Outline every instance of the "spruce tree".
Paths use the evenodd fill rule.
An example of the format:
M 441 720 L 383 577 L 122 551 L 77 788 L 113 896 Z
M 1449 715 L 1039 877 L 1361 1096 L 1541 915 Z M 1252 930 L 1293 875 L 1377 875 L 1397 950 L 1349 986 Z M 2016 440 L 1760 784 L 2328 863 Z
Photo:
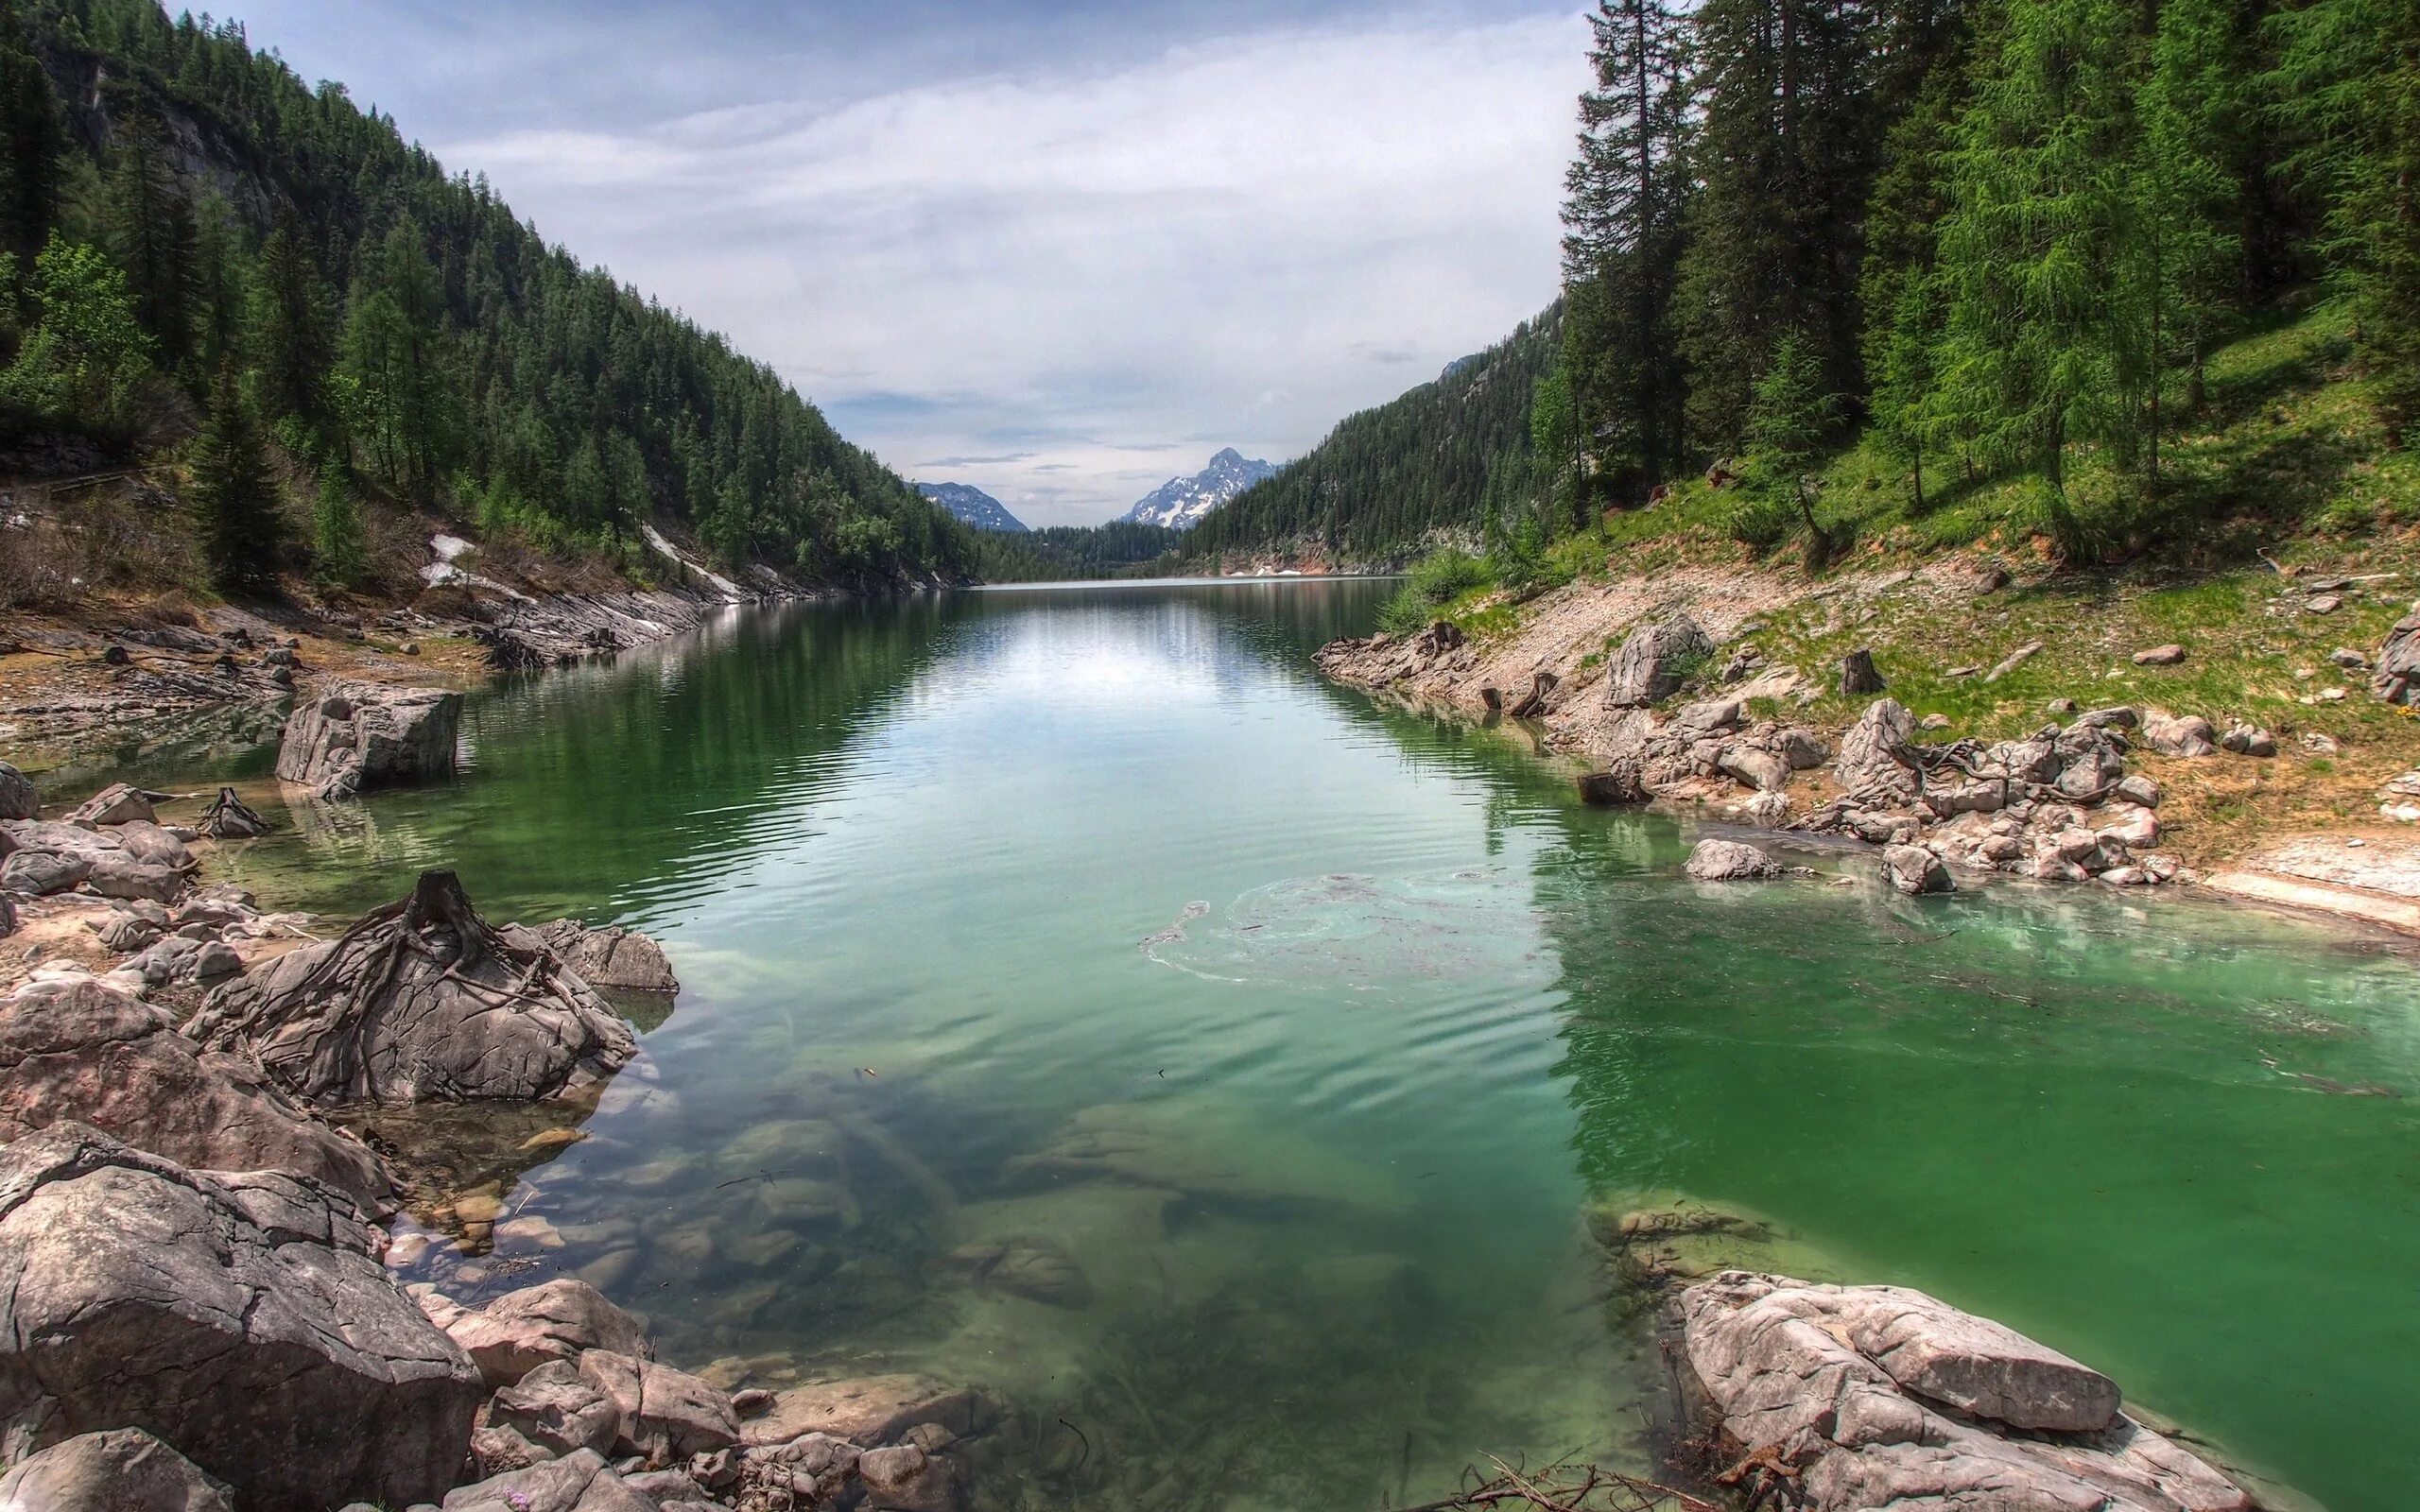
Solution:
M 336 359 L 328 294 L 298 223 L 289 216 L 283 218 L 261 246 L 249 322 L 252 361 L 263 404 L 274 418 L 294 418 L 321 428 L 330 421 L 325 383 Z
M 215 385 L 202 429 L 194 441 L 190 455 L 192 501 L 202 520 L 207 553 L 215 581 L 229 592 L 260 593 L 274 588 L 281 532 L 275 488 L 259 429 L 231 367 L 222 369 Z
M 346 370 L 359 386 L 369 433 L 364 438 L 377 470 L 390 485 L 415 500 L 429 501 L 450 468 L 455 441 L 454 411 L 444 369 L 441 290 L 416 221 L 400 220 L 369 252 L 362 275 L 356 279 L 344 338 Z
M 162 365 L 172 371 L 182 371 L 196 349 L 198 226 L 193 207 L 170 160 L 158 121 L 144 112 L 132 112 L 117 124 L 106 190 L 106 214 L 110 249 L 126 274 L 138 318 L 158 344 Z
M 335 588 L 352 588 L 358 584 L 366 571 L 368 547 L 357 498 L 340 470 L 334 466 L 323 467 L 313 514 L 313 572 L 321 584 Z
M 1812 343 L 1796 331 L 1782 335 L 1754 390 L 1747 426 L 1752 466 L 1759 490 L 1792 512 L 1796 530 L 1803 536 L 1808 571 L 1821 572 L 1834 552 L 1834 541 L 1814 512 L 1814 476 L 1833 438 L 1838 420 L 1838 397 L 1828 387 L 1823 364 Z

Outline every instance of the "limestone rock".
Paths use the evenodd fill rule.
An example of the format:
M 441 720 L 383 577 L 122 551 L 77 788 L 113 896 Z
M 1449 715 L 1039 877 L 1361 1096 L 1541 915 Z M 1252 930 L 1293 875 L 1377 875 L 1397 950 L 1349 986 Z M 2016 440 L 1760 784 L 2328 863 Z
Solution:
M 494 930 L 477 916 L 452 872 L 424 872 L 411 898 L 375 911 L 336 940 L 298 950 L 213 992 L 190 1031 L 211 1048 L 250 1053 L 288 1091 L 310 1100 L 367 1100 L 388 1103 L 545 1098 L 584 1090 L 614 1073 L 636 1054 L 631 1027 L 534 935 L 516 926 Z
M 36 791 L 32 783 L 18 768 L 5 762 L 0 762 L 0 820 L 31 820 L 39 818 L 40 807 Z
M 677 993 L 679 985 L 665 951 L 654 939 L 637 931 L 614 926 L 591 928 L 566 919 L 541 927 L 536 934 L 592 987 L 619 990 Z
M 1763 1459 L 1795 1480 L 1800 1503 L 1813 1512 L 1841 1512 L 1886 1505 L 2000 1506 L 2100 1512 L 2247 1512 L 2253 1501 L 2218 1472 L 2121 1413 L 2118 1390 L 2106 1377 L 2010 1331 L 1904 1288 L 1824 1286 L 1735 1271 L 1685 1290 L 1676 1304 L 1684 1351 L 1728 1453 Z
M 2373 687 L 2377 696 L 2392 704 L 2406 706 L 2420 704 L 2420 604 L 2415 604 L 2413 611 L 2396 622 L 2385 639 L 2376 659 Z
M 1684 613 L 1634 629 L 1620 648 L 1606 679 L 1605 705 L 1610 709 L 1639 708 L 1653 704 L 1678 691 L 1688 662 L 1710 656 L 1715 646 L 1695 621 Z
M 228 1488 L 147 1432 L 128 1428 L 81 1435 L 33 1454 L 0 1477 L 0 1512 L 234 1512 Z
M 510 1293 L 480 1308 L 464 1307 L 424 1284 L 408 1289 L 435 1324 L 470 1356 L 491 1385 L 511 1385 L 548 1363 L 573 1361 L 591 1349 L 626 1355 L 638 1355 L 645 1347 L 645 1332 L 636 1320 L 585 1281 L 564 1277 Z
M 1626 806 L 1647 803 L 1652 796 L 1637 760 L 1634 757 L 1623 757 L 1609 763 L 1605 771 L 1584 774 L 1579 778 L 1579 789 L 1584 802 L 1597 806 Z
M 2214 729 L 2209 721 L 2197 715 L 2177 716 L 2156 709 L 2145 712 L 2140 732 L 2144 742 L 2154 751 L 2169 756 L 2195 759 L 2215 755 L 2218 749 Z
M 1875 700 L 1842 737 L 1834 767 L 1841 788 L 1870 804 L 1894 806 L 1912 802 L 1921 793 L 1919 774 L 1905 757 L 1915 731 L 1913 718 L 1906 708 L 1892 698 Z
M 934 1457 L 913 1442 L 866 1452 L 858 1461 L 858 1474 L 867 1490 L 867 1505 L 874 1512 L 955 1512 L 962 1500 L 952 1467 L 947 1460 Z
M 188 885 L 186 874 L 173 867 L 149 864 L 122 852 L 96 858 L 90 867 L 84 880 L 85 885 L 102 897 L 126 901 L 144 900 L 164 904 L 177 901 Z
M 1736 745 L 1723 747 L 1714 763 L 1718 771 L 1740 785 L 1759 793 L 1778 794 L 1788 785 L 1791 768 L 1782 758 L 1768 751 Z
M 2220 739 L 2220 747 L 2231 753 L 2256 758 L 2273 758 L 2279 749 L 2273 734 L 2262 728 L 2246 723 L 2240 723 L 2232 727 Z
M 490 1424 L 512 1430 L 529 1443 L 559 1456 L 587 1449 L 602 1453 L 613 1451 L 619 1432 L 620 1413 L 615 1404 L 569 1360 L 557 1360 L 532 1369 L 518 1383 L 498 1391 L 490 1403 Z
M 474 1366 L 390 1282 L 372 1255 L 372 1232 L 357 1208 L 315 1184 L 272 1173 L 198 1175 L 79 1125 L 59 1125 L 0 1149 L 0 1418 L 12 1457 L 95 1430 L 138 1426 L 164 1439 L 259 1512 L 311 1512 L 362 1499 L 398 1507 L 440 1496 L 463 1463 L 481 1390 Z
M 2132 659 L 2135 664 L 2145 666 L 2170 666 L 2180 664 L 2187 659 L 2186 649 L 2180 644 L 2171 643 L 2136 652 Z
M 1771 879 L 1780 876 L 1780 867 L 1766 852 L 1752 845 L 1710 837 L 1698 843 L 1685 864 L 1685 872 L 1692 880 L 1711 882 Z
M 345 1194 L 374 1215 L 395 1207 L 394 1186 L 383 1160 L 355 1139 L 313 1118 L 267 1083 L 256 1067 L 238 1057 L 203 1051 L 176 1031 L 164 1014 L 94 979 L 29 985 L 0 1003 L 0 1140 L 12 1140 L 69 1119 L 89 1124 L 138 1149 L 191 1168 L 223 1171 L 280 1170 L 309 1177 Z
M 191 862 L 191 856 L 183 842 L 169 831 L 153 822 L 137 819 L 115 825 L 115 832 L 124 851 L 138 863 L 182 869 Z
M 659 1465 L 737 1445 L 740 1427 L 728 1395 L 697 1377 L 664 1365 L 608 1350 L 591 1349 L 581 1354 L 576 1364 L 578 1375 L 611 1402 L 618 1417 L 615 1445 L 620 1452 L 639 1454 Z
M 80 885 L 92 872 L 92 863 L 88 855 L 21 849 L 8 854 L 0 864 L 0 889 L 39 897 L 71 890 Z
M 1886 850 L 1882 860 L 1885 879 L 1899 892 L 1911 896 L 1954 891 L 1954 883 L 1945 866 L 1929 850 L 1915 845 L 1893 845 Z
M 445 1495 L 441 1512 L 661 1512 L 656 1503 L 630 1488 L 595 1450 L 586 1450 L 453 1490 Z
M 278 779 L 305 786 L 322 798 L 349 797 L 366 787 L 447 776 L 454 772 L 461 695 L 438 690 L 399 688 L 359 681 L 333 681 L 315 697 L 300 702 L 286 723 L 276 766 Z
M 125 783 L 112 783 L 70 813 L 67 822 L 98 826 L 112 826 L 131 821 L 156 823 L 157 816 L 152 806 L 150 796 Z

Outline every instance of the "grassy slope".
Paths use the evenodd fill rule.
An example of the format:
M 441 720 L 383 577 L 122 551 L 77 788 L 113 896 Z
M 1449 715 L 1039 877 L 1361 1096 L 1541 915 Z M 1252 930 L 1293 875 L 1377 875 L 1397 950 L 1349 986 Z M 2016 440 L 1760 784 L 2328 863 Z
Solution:
M 1941 478 L 1933 508 L 1914 512 L 1904 472 L 1863 445 L 1838 455 L 1824 478 L 1824 523 L 1855 531 L 1856 545 L 1835 570 L 1908 567 L 1945 553 L 1996 557 L 2017 574 L 2014 585 L 1947 615 L 1918 581 L 1846 613 L 1818 581 L 1751 639 L 1773 660 L 1826 674 L 1845 651 L 1870 645 L 1895 696 L 1917 713 L 1946 716 L 1950 733 L 1996 739 L 2040 727 L 2049 699 L 2071 696 L 2088 707 L 2130 703 L 2266 726 L 2281 737 L 2283 760 L 2150 764 L 2172 793 L 2166 817 L 2196 855 L 2236 854 L 2256 835 L 2376 820 L 2377 784 L 2420 761 L 2420 724 L 2369 696 L 2365 674 L 2340 670 L 2327 658 L 2340 645 L 2370 654 L 2420 590 L 2420 457 L 2392 449 L 2359 377 L 2344 369 L 2349 345 L 2342 313 L 2326 306 L 2276 319 L 2215 354 L 2202 421 L 2169 445 L 2169 490 L 2154 508 L 2123 508 L 2105 467 L 2077 466 L 2074 491 L 2104 511 L 2115 544 L 2109 562 L 2051 572 L 2030 526 L 2033 480 L 2018 476 L 1955 491 Z M 1557 543 L 1548 580 L 1651 574 L 1661 564 L 1755 560 L 1726 530 L 1737 494 L 1691 480 L 1655 508 L 1610 516 L 1596 531 Z M 1517 624 L 1520 609 L 1483 588 L 1461 596 L 1447 613 L 1482 638 Z M 2304 591 L 2261 554 L 2303 575 L 2394 576 L 2353 586 L 2334 614 L 2307 613 Z M 2046 649 L 1996 683 L 1951 670 L 1991 665 L 2032 640 Z M 2135 666 L 2133 652 L 2170 641 L 2187 645 L 2188 661 L 2169 668 Z M 1806 713 L 1835 727 L 1848 723 L 1864 702 L 1828 694 Z M 2297 737 L 2323 732 L 2343 747 L 2332 756 L 2307 750 Z M 2342 687 L 2342 701 L 2302 701 Z

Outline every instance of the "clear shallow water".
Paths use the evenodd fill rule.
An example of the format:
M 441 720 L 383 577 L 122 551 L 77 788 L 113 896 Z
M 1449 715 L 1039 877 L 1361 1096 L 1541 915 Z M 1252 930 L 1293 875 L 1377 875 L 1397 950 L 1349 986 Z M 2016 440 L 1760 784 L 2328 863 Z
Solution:
M 452 864 L 490 917 L 628 921 L 666 941 L 686 988 L 569 1150 L 465 1156 L 522 1220 L 489 1256 L 442 1255 L 428 1272 L 471 1294 L 577 1269 L 654 1320 L 665 1359 L 818 1374 L 919 1368 L 994 1385 L 1022 1404 L 1041 1460 L 1086 1464 L 1036 1505 L 1254 1508 L 1425 1501 L 1480 1455 L 1635 1454 L 1643 1365 L 1607 1310 L 1581 1216 L 1591 1196 L 1673 1190 L 1779 1219 L 1853 1277 L 1919 1285 L 2084 1357 L 2154 1406 L 2337 1509 L 2393 1504 L 2413 1465 L 2408 1429 L 2420 1406 L 2420 1121 L 2405 1094 L 2420 1089 L 2420 1000 L 2406 958 L 2243 911 L 2014 887 L 1914 904 L 1867 887 L 1700 888 L 1674 875 L 1689 836 L 1671 819 L 1584 810 L 1516 731 L 1473 731 L 1378 707 L 1311 675 L 1309 650 L 1368 625 L 1389 584 L 1317 581 L 1007 592 L 738 615 L 683 644 L 493 691 L 470 708 L 474 768 L 450 788 L 379 795 L 350 823 L 311 822 L 241 855 L 236 869 L 273 902 L 345 914 L 401 895 L 421 865 Z M 1015 1240 L 1047 1251 L 1056 1303 L 972 1281 L 952 1252 Z

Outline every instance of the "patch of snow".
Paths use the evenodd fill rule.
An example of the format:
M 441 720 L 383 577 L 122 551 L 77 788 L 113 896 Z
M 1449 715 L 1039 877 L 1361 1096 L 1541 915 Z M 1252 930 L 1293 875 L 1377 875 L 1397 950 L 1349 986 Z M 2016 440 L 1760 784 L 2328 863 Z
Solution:
M 682 554 L 676 546 L 651 524 L 642 523 L 641 528 L 644 539 L 651 548 L 710 584 L 717 593 L 734 601 L 745 600 L 750 596 L 735 583 Z

